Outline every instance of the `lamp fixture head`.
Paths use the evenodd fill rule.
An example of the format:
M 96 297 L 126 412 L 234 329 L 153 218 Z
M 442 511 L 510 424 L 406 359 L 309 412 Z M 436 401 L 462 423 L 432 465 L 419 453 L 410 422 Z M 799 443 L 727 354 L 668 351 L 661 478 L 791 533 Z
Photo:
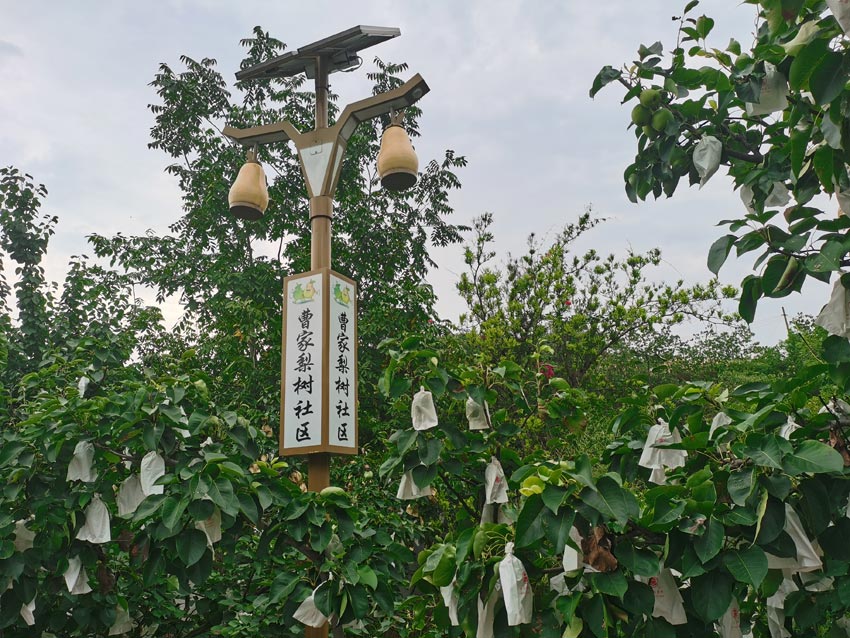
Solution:
M 416 184 L 418 172 L 418 160 L 408 135 L 401 124 L 401 114 L 392 116 L 391 124 L 384 131 L 377 160 L 377 166 L 382 185 L 386 189 L 393 192 L 397 192 L 407 190 Z
M 229 192 L 228 200 L 231 213 L 239 218 L 249 220 L 257 220 L 261 218 L 269 203 L 269 198 L 266 177 L 262 167 L 257 160 L 257 150 L 256 146 L 248 151 L 246 163 L 242 166 Z

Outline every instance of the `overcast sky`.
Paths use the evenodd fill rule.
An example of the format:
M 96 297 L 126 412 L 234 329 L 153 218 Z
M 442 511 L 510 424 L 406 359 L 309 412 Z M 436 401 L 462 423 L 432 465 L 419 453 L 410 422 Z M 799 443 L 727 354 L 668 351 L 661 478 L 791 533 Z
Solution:
M 162 234 L 182 213 L 176 180 L 162 171 L 169 158 L 146 147 L 153 118 L 146 106 L 157 99 L 149 84 L 162 61 L 180 70 L 179 55 L 214 58 L 230 83 L 244 52 L 238 44 L 258 24 L 294 48 L 358 24 L 400 27 L 403 36 L 365 52 L 366 66 L 375 54 L 388 61 L 405 61 L 425 78 L 432 90 L 420 103 L 424 113 L 417 149 L 421 165 L 450 148 L 467 157 L 470 165 L 459 173 L 464 188 L 453 196 L 456 223 L 468 223 L 483 212 L 492 212 L 499 256 L 523 251 L 528 233 L 553 234 L 589 206 L 611 220 L 594 230 L 588 243 L 604 252 L 661 247 L 666 264 L 654 277 L 700 282 L 710 278 L 704 260 L 711 242 L 726 231 L 714 226 L 719 220 L 740 214 L 742 205 L 726 179 L 716 175 L 702 191 L 681 186 L 674 199 L 632 205 L 623 194 L 622 173 L 635 154 L 634 134 L 626 129 L 630 107 L 620 105 L 621 91 L 613 86 L 590 101 L 587 92 L 599 67 L 631 61 L 640 43 L 675 42 L 675 24 L 670 19 L 685 3 L 668 0 L 611 0 L 593 3 L 558 0 L 431 0 L 427 2 L 310 0 L 261 2 L 255 0 L 85 1 L 0 1 L 0 164 L 18 166 L 50 189 L 46 209 L 60 219 L 47 264 L 49 278 L 61 281 L 69 255 L 87 252 L 84 236 L 90 232 L 140 234 L 150 228 Z M 828 297 L 829 286 L 807 281 L 807 294 L 761 304 L 753 327 L 761 341 L 772 342 L 785 335 L 780 311 L 816 313 Z M 745 44 L 752 40 L 754 8 L 729 0 L 704 0 L 698 9 L 717 20 L 711 42 L 722 49 L 732 35 Z M 430 277 L 440 297 L 439 313 L 453 319 L 463 309 L 453 288 L 463 267 L 460 246 L 435 252 L 441 269 Z M 344 104 L 370 94 L 364 72 L 331 75 L 331 84 Z M 725 281 L 736 284 L 749 270 L 751 261 L 733 261 L 720 273 Z M 165 309 L 174 318 L 176 306 Z

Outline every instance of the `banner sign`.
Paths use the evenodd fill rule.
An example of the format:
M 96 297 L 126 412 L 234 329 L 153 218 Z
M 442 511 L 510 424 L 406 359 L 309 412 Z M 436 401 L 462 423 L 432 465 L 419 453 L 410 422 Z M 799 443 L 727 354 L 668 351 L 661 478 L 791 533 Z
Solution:
M 286 277 L 284 283 L 282 382 L 281 391 L 280 455 L 321 453 L 357 454 L 358 427 L 357 418 L 357 328 L 356 285 L 354 281 L 327 269 L 323 269 Z

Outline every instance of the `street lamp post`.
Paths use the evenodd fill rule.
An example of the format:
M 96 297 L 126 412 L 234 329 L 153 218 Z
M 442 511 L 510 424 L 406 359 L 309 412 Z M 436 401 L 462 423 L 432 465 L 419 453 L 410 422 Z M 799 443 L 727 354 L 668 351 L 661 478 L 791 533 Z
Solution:
M 332 127 L 328 120 L 328 78 L 331 72 L 352 68 L 360 63 L 357 51 L 401 35 L 396 28 L 358 26 L 236 73 L 239 80 L 293 76 L 302 72 L 315 80 L 315 128 L 304 134 L 288 121 L 244 129 L 225 126 L 224 134 L 242 145 L 253 149 L 256 145 L 291 140 L 295 144 L 310 199 L 311 241 L 311 274 L 331 273 L 331 227 L 334 195 L 347 142 L 359 123 L 392 112 L 396 113 L 413 104 L 430 89 L 418 74 L 398 88 L 348 104 Z M 356 397 L 354 403 L 354 446 L 348 447 L 330 444 L 328 374 L 329 359 L 326 347 L 319 352 L 324 363 L 319 382 L 326 388 L 321 395 L 321 437 L 318 445 L 291 446 L 292 437 L 284 436 L 285 428 L 293 429 L 287 418 L 286 365 L 282 365 L 282 396 L 280 450 L 281 455 L 308 454 L 308 490 L 319 491 L 330 485 L 330 453 L 356 454 Z M 386 138 L 382 143 L 382 159 L 378 164 L 385 188 L 402 191 L 415 183 L 417 160 L 404 133 L 402 142 L 390 141 L 394 148 L 385 153 Z M 244 166 L 231 192 L 231 211 L 250 220 L 261 216 L 268 201 L 265 182 L 259 167 L 251 165 L 243 178 Z M 324 638 L 329 634 L 326 623 L 322 628 L 307 628 L 306 638 Z M 326 324 L 322 330 L 322 339 L 329 341 Z M 256 153 L 249 152 L 249 162 L 256 162 Z M 397 127 L 398 118 L 394 116 L 392 129 Z M 284 356 L 286 360 L 286 337 L 284 337 Z M 323 294 L 330 294 L 328 285 Z

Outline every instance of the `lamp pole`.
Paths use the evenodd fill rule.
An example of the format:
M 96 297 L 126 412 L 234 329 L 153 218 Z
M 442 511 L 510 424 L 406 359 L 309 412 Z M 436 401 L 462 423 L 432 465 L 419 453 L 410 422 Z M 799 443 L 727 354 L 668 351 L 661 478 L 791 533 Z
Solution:
M 331 244 L 332 196 L 314 195 L 310 200 L 311 232 L 311 271 L 331 267 Z M 327 62 L 319 56 L 316 60 L 315 95 L 315 130 L 328 129 L 328 75 Z M 330 454 L 325 452 L 308 455 L 308 487 L 310 491 L 318 492 L 330 485 Z M 307 638 L 322 638 L 327 635 L 327 625 L 322 634 L 311 634 L 311 627 L 307 631 Z
M 358 26 L 236 73 L 238 80 L 292 76 L 303 72 L 315 79 L 315 128 L 304 134 L 288 121 L 243 129 L 226 126 L 222 133 L 246 147 L 291 140 L 295 144 L 308 191 L 311 232 L 311 272 L 330 273 L 333 199 L 347 142 L 359 123 L 390 113 L 399 111 L 419 100 L 430 89 L 418 74 L 397 88 L 347 105 L 332 127 L 328 125 L 328 76 L 333 71 L 348 69 L 360 63 L 356 51 L 400 35 L 399 29 Z M 331 440 L 329 423 L 330 401 L 327 344 L 323 342 L 323 349 L 319 355 L 326 363 L 319 375 L 319 382 L 323 387 L 319 411 L 322 415 L 320 442 L 295 445 L 285 434 L 286 428 L 294 427 L 285 418 L 286 389 L 284 385 L 288 367 L 282 365 L 282 401 L 280 443 L 280 455 L 308 454 L 308 489 L 317 493 L 330 485 L 330 453 L 356 454 L 356 373 L 354 377 L 354 444 L 347 447 Z M 257 166 L 251 166 L 242 182 L 242 172 L 231 190 L 231 212 L 246 219 L 259 219 L 268 202 L 265 180 Z M 416 177 L 416 159 L 405 133 L 406 146 L 395 142 L 395 150 L 384 159 L 384 186 L 390 190 L 402 190 L 414 185 Z M 328 638 L 328 626 L 326 622 L 321 628 L 306 627 L 305 638 Z M 322 341 L 327 340 L 328 328 L 326 324 L 320 332 Z M 322 293 L 326 298 L 330 291 L 326 289 Z

